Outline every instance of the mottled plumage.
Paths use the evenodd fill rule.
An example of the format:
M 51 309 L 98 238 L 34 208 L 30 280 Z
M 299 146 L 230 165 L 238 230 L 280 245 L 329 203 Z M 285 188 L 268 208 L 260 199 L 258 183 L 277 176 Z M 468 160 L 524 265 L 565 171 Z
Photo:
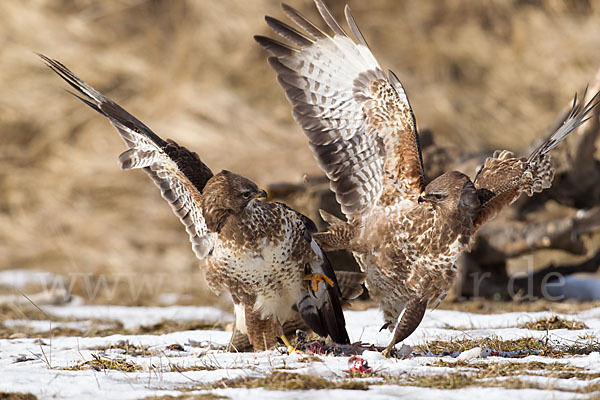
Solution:
M 81 80 L 59 62 L 40 55 L 47 65 L 78 92 L 75 96 L 106 117 L 117 129 L 129 149 L 119 156 L 122 169 L 142 168 L 151 177 L 186 228 L 196 256 L 201 260 L 209 286 L 217 293 L 230 292 L 234 301 L 236 320 L 234 336 L 246 333 L 255 350 L 267 349 L 275 344 L 277 336 L 283 336 L 282 324 L 299 320 L 323 337 L 330 336 L 336 342 L 349 344 L 340 299 L 340 290 L 332 267 L 312 236 L 317 229 L 311 220 L 281 203 L 259 201 L 267 195 L 248 179 L 228 171 L 222 171 L 214 175 L 196 154 L 170 140 L 165 141 L 121 107 Z
M 293 116 L 303 130 L 320 167 L 326 174 L 347 221 L 324 215 L 330 226 L 328 231 L 315 236 L 326 249 L 349 249 L 367 274 L 367 283 L 371 296 L 379 302 L 388 327 L 394 331 L 394 337 L 385 352 L 411 334 L 420 322 L 427 306 L 435 307 L 443 298 L 455 280 L 456 273 L 455 260 L 468 248 L 478 228 L 525 192 L 529 196 L 550 186 L 553 175 L 550 159 L 546 154 L 582 123 L 596 105 L 595 98 L 584 107 L 575 102 L 571 113 L 561 127 L 527 159 L 515 157 L 512 152 L 500 152 L 488 159 L 473 181 L 459 171 L 445 173 L 425 186 L 422 159 L 414 115 L 402 84 L 392 72 L 385 73 L 372 54 L 347 5 L 345 11 L 347 22 L 356 40 L 350 38 L 334 19 L 321 0 L 315 0 L 319 12 L 334 35 L 327 34 L 289 6 L 283 4 L 283 10 L 301 30 L 293 28 L 271 17 L 266 18 L 267 24 L 292 46 L 263 36 L 254 37 L 272 55 L 268 60 L 293 107 Z

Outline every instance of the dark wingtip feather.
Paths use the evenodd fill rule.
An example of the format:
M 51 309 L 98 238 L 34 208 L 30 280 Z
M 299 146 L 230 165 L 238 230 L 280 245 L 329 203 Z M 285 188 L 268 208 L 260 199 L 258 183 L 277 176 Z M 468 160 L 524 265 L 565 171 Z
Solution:
M 346 5 L 344 10 L 347 22 L 352 32 L 360 44 L 364 45 L 365 47 L 369 48 L 369 47 L 364 36 L 360 30 L 353 16 L 349 6 L 347 5 Z
M 297 51 L 297 50 L 285 44 L 271 38 L 260 35 L 256 35 L 252 38 L 257 42 L 266 50 L 278 57 L 282 57 L 291 55 Z
M 58 61 L 50 58 L 40 53 L 36 53 L 53 72 L 54 72 L 80 94 L 69 92 L 83 102 L 115 123 L 120 124 L 130 129 L 151 139 L 157 146 L 162 147 L 166 145 L 165 141 L 153 132 L 144 124 L 113 101 L 91 86 L 79 78 L 67 67 Z
M 281 5 L 284 12 L 290 19 L 309 34 L 314 37 L 318 39 L 323 39 L 328 37 L 328 35 L 310 21 L 294 8 L 284 3 L 281 4 Z
M 56 60 L 50 58 L 40 53 L 35 52 L 43 61 L 45 65 L 58 75 L 67 83 L 78 92 L 83 95 L 87 98 L 93 100 L 83 89 L 79 81 L 80 81 L 68 68 L 61 63 Z M 77 96 L 76 97 L 81 99 L 81 97 Z
M 594 116 L 589 115 L 600 103 L 600 92 L 597 92 L 583 107 L 583 102 L 587 94 L 588 88 L 587 86 L 582 97 L 581 96 L 581 101 L 578 101 L 578 95 L 575 93 L 572 106 L 570 111 L 563 123 L 545 142 L 532 152 L 528 159 L 528 163 L 534 163 L 538 158 L 554 149 L 559 144 L 571 133 L 587 121 Z
M 313 40 L 292 27 L 272 17 L 266 16 L 265 20 L 270 28 L 276 33 L 282 37 L 288 40 L 294 44 L 301 47 L 307 47 L 313 44 L 314 42 Z
M 331 264 L 326 254 L 323 252 L 324 262 L 323 269 L 327 276 L 333 280 L 334 286 L 327 286 L 328 299 L 323 310 L 320 310 L 326 326 L 329 334 L 333 341 L 342 344 L 350 344 L 350 340 L 346 328 L 346 324 L 343 312 L 341 298 L 342 295 L 338 281 Z
M 96 111 L 105 116 L 106 116 L 104 113 L 97 104 L 92 102 L 85 98 L 67 89 L 64 89 L 65 91 L 78 99 Z
M 323 337 L 330 336 L 333 341 L 340 344 L 350 344 L 350 340 L 345 326 L 346 324 L 342 308 L 341 293 L 339 285 L 330 263 L 325 254 L 323 253 L 324 259 L 322 267 L 325 274 L 334 282 L 333 286 L 327 285 L 325 297 L 319 307 L 315 301 L 315 296 L 310 289 L 298 303 L 298 310 L 303 320 L 314 332 Z
M 328 26 L 338 35 L 344 36 L 348 36 L 343 29 L 335 19 L 328 8 L 322 0 L 314 0 L 317 8 L 322 17 Z

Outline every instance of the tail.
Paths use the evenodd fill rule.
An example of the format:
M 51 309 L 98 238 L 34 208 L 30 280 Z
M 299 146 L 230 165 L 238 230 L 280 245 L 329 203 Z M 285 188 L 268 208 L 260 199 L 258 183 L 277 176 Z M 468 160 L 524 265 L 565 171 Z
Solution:
M 344 271 L 336 271 L 335 274 L 338 281 L 342 299 L 345 302 L 352 300 L 358 297 L 363 293 L 364 289 L 362 285 L 366 281 L 367 274 L 362 272 Z
M 322 248 L 326 251 L 344 250 L 350 248 L 350 243 L 355 234 L 352 225 L 321 209 L 319 211 L 322 218 L 325 222 L 329 224 L 327 231 L 312 234 L 314 238 Z
M 552 166 L 551 157 L 547 154 L 562 142 L 567 136 L 593 116 L 590 114 L 599 103 L 598 99 L 600 92 L 596 93 L 588 103 L 584 106 L 582 105 L 587 93 L 587 87 L 579 103 L 577 94 L 575 94 L 572 107 L 569 113 L 562 124 L 548 139 L 532 152 L 528 159 L 527 157 L 525 174 L 530 174 L 530 182 L 522 188 L 530 197 L 534 192 L 539 192 L 550 187 L 554 177 L 554 169 Z
M 582 105 L 587 93 L 587 87 L 579 103 L 577 93 L 575 94 L 572 107 L 564 122 L 544 143 L 534 150 L 527 160 L 528 164 L 534 164 L 544 155 L 548 153 L 564 140 L 568 135 L 593 116 L 589 115 L 596 106 L 600 103 L 598 100 L 600 92 L 596 93 L 588 103 L 584 107 Z

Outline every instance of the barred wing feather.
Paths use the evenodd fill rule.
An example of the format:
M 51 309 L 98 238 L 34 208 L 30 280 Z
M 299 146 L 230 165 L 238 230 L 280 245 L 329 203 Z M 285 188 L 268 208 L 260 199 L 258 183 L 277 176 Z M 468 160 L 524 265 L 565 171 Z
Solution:
M 213 175 L 211 171 L 200 159 L 197 154 L 170 140 L 163 140 L 145 125 L 114 102 L 80 79 L 62 64 L 43 55 L 38 54 L 50 68 L 78 92 L 75 96 L 95 110 L 108 118 L 128 147 L 119 157 L 122 169 L 143 169 L 151 178 L 161 191 L 162 196 L 169 204 L 184 225 L 191 241 L 193 250 L 198 258 L 203 259 L 210 249 L 210 244 L 207 240 L 209 232 L 204 219 L 200 203 L 202 191 L 206 183 Z
M 299 29 L 290 26 L 271 17 L 266 17 L 267 24 L 290 45 L 262 36 L 255 36 L 256 40 L 273 55 L 268 61 L 277 73 L 277 78 L 293 107 L 293 116 L 302 128 L 320 167 L 326 174 L 342 210 L 349 219 L 359 219 L 375 207 L 398 203 L 408 206 L 414 205 L 424 186 L 422 161 L 415 121 L 408 99 L 401 83 L 393 73 L 386 74 L 373 56 L 348 7 L 345 11 L 348 24 L 358 43 L 349 37 L 320 0 L 316 0 L 317 9 L 334 35 L 330 36 L 291 7 L 283 4 L 283 10 Z

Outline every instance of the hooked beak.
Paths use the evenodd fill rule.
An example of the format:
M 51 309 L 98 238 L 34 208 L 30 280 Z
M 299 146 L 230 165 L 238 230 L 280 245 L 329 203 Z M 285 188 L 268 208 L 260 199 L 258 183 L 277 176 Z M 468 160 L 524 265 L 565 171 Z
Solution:
M 258 193 L 255 195 L 250 198 L 252 199 L 267 199 L 267 193 L 265 190 L 261 189 L 259 189 Z
M 426 202 L 435 203 L 438 201 L 430 197 L 429 198 L 427 194 L 424 190 L 419 196 L 418 199 L 418 203 Z

